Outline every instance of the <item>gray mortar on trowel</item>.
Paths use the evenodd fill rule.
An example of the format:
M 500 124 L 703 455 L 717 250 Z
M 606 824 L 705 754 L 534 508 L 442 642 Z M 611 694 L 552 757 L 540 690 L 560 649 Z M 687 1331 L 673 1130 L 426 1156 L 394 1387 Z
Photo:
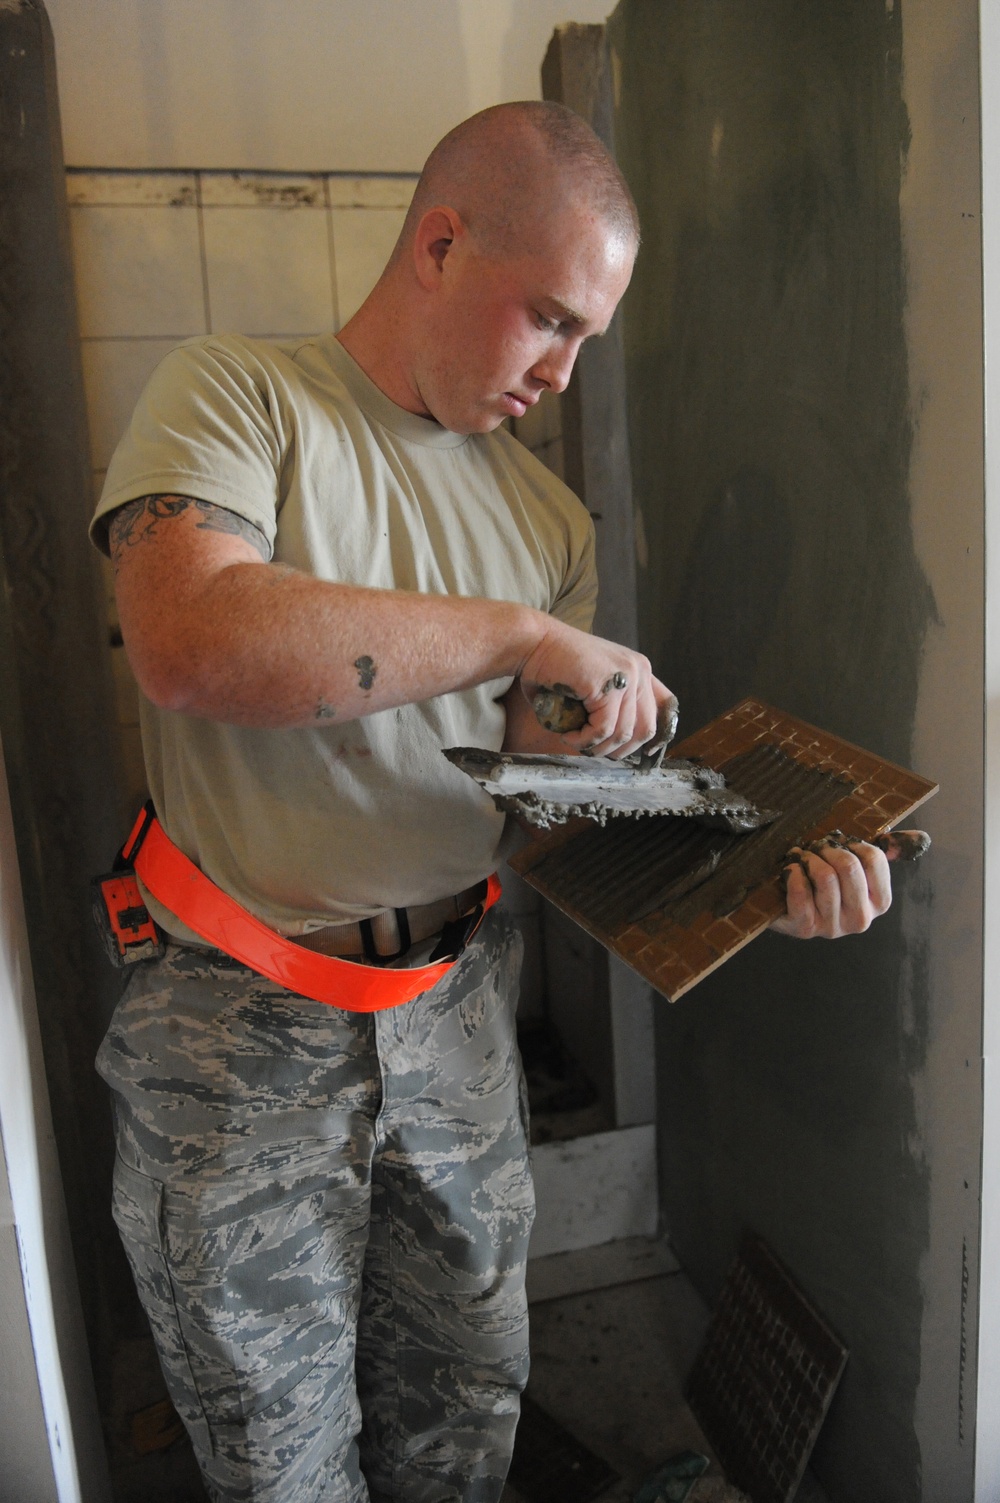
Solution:
M 773 821 L 775 812 L 757 808 L 750 800 L 727 785 L 724 775 L 695 762 L 672 758 L 658 767 L 644 769 L 630 762 L 580 756 L 492 752 L 477 748 L 450 748 L 443 754 L 489 793 L 497 807 L 545 830 L 581 815 L 603 826 L 610 817 L 674 814 L 734 832 L 749 832 Z

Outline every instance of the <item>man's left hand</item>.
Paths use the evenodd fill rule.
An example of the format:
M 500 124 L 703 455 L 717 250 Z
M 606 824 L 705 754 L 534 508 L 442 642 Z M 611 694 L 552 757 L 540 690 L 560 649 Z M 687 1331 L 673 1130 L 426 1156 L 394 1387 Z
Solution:
M 874 845 L 858 842 L 844 847 L 825 845 L 821 854 L 797 848 L 791 853 L 798 858 L 787 867 L 786 913 L 769 926 L 776 932 L 798 938 L 837 938 L 866 931 L 874 919 L 888 911 L 892 898 L 889 863 L 885 854 Z

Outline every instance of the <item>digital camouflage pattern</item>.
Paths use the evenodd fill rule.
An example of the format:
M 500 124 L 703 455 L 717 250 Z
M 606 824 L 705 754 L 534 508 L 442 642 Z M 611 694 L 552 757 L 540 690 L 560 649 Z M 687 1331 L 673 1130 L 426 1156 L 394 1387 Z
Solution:
M 114 1212 L 154 1334 L 173 1401 L 188 1428 L 212 1498 L 229 1503 L 496 1503 L 502 1492 L 527 1365 L 525 1262 L 533 1205 L 514 1017 L 520 946 L 508 918 L 494 909 L 459 962 L 437 987 L 407 1005 L 367 1016 L 300 999 L 217 952 L 170 945 L 164 959 L 138 968 L 98 1055 L 98 1069 L 114 1091 L 118 1144 Z

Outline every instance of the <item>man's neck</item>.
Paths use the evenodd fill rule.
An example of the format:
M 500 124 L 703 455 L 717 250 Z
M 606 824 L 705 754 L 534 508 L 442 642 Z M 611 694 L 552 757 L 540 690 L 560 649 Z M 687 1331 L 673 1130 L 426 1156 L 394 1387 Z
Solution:
M 401 332 L 404 320 L 389 287 L 380 283 L 361 307 L 337 334 L 337 339 L 373 383 L 392 401 L 406 411 L 433 420 L 421 399 L 410 371 L 406 341 Z

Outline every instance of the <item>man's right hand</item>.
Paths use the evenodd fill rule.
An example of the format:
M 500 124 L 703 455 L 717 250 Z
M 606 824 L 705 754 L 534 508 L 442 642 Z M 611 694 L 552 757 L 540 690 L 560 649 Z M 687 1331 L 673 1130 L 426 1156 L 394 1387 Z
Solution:
M 572 628 L 532 607 L 507 601 L 370 588 L 324 581 L 268 559 L 268 542 L 255 526 L 225 509 L 194 497 L 155 495 L 129 502 L 112 515 L 109 536 L 123 638 L 141 689 L 160 708 L 254 727 L 329 725 L 520 674 L 527 692 L 563 683 L 583 700 L 590 719 L 581 732 L 558 738 L 559 750 L 623 755 L 654 735 L 657 703 L 667 694 L 640 655 Z
M 540 688 L 566 693 L 582 702 L 588 718 L 582 729 L 559 736 L 560 749 L 568 753 L 584 752 L 598 756 L 624 757 L 649 742 L 656 734 L 658 710 L 670 697 L 670 690 L 653 675 L 648 658 L 621 645 L 584 633 L 552 618 L 544 636 L 526 658 L 519 673 L 520 688 L 530 704 Z

